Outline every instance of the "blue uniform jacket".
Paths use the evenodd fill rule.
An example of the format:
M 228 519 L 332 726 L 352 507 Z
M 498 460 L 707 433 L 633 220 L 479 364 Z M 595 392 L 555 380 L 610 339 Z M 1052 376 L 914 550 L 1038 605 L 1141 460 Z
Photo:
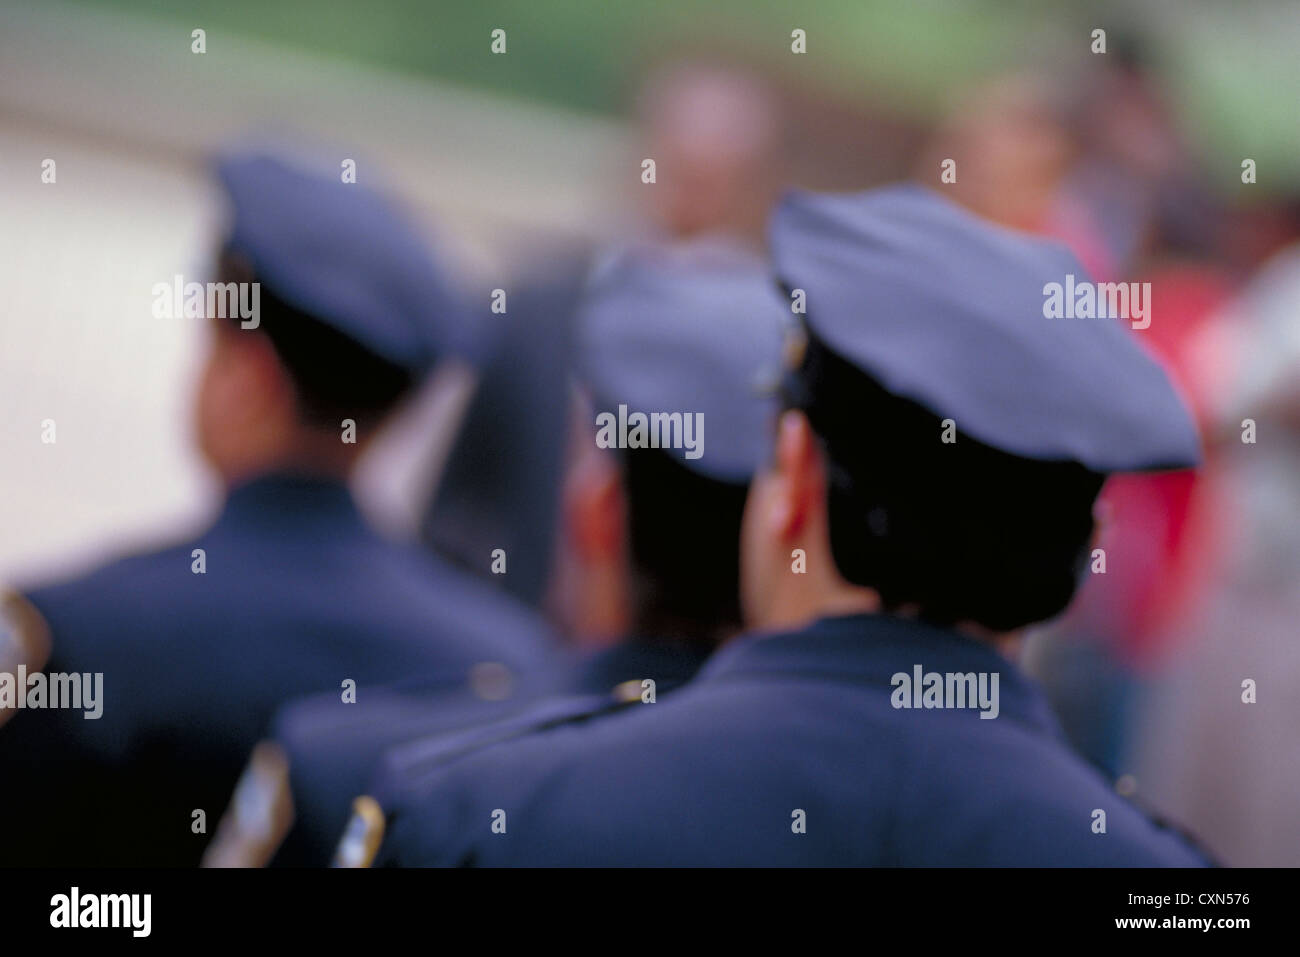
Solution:
M 294 812 L 294 825 L 274 862 L 278 865 L 310 866 L 330 863 L 355 797 L 367 791 L 387 748 L 419 739 L 439 739 L 470 727 L 496 733 L 540 719 L 539 707 L 553 700 L 606 703 L 617 684 L 652 678 L 660 695 L 688 681 L 703 663 L 708 650 L 696 644 L 633 637 L 574 662 L 567 662 L 557 672 L 518 688 L 508 698 L 487 701 L 471 690 L 438 693 L 424 687 L 396 687 L 371 695 L 354 706 L 341 705 L 336 695 L 315 696 L 288 704 L 275 715 L 273 737 L 287 755 Z
M 341 483 L 300 476 L 270 474 L 234 489 L 215 525 L 192 543 L 118 561 L 77 580 L 33 590 L 27 595 L 49 623 L 54 649 L 47 671 L 103 672 L 103 715 L 88 721 L 77 711 L 19 711 L 0 735 L 0 808 L 31 841 L 6 842 L 4 863 L 195 863 L 251 747 L 264 735 L 275 707 L 294 697 L 327 690 L 342 696 L 344 680 L 356 681 L 356 698 L 399 678 L 418 677 L 429 687 L 461 687 L 474 664 L 497 661 L 519 674 L 550 666 L 549 637 L 531 613 L 417 548 L 393 544 L 372 533 Z M 192 550 L 204 549 L 206 573 L 194 573 Z M 195 809 L 206 814 L 208 833 L 194 833 Z
M 879 615 L 824 619 L 797 633 L 742 638 L 718 652 L 695 680 L 662 704 L 631 706 L 592 722 L 564 725 L 453 759 L 393 807 L 379 862 L 400 865 L 1059 865 L 1196 866 L 1207 861 L 1178 835 L 1151 822 L 1066 746 L 1039 690 L 1006 659 L 976 640 L 910 620 Z M 917 664 L 926 672 L 999 675 L 997 718 L 981 718 L 979 708 L 901 708 L 896 674 L 914 675 Z

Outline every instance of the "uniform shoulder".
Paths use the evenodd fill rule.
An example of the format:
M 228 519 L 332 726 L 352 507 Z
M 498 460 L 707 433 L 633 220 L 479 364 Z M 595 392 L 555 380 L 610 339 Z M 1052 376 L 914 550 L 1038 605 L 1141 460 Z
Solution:
M 178 544 L 109 560 L 84 571 L 40 582 L 24 591 L 24 596 L 48 623 L 55 657 L 60 657 L 84 644 L 99 646 L 108 643 L 119 646 L 128 638 L 144 639 L 150 630 L 141 626 L 140 618 L 160 614 L 191 587 L 195 576 L 191 568 L 191 546 Z
M 106 559 L 86 568 L 33 583 L 24 591 L 27 596 L 37 606 L 53 606 L 99 601 L 110 602 L 125 592 L 134 592 L 158 583 L 160 579 L 169 578 L 182 581 L 193 574 L 193 545 L 189 543 L 173 543 L 165 546 Z
M 492 861 L 496 849 L 485 823 L 499 810 L 521 822 L 521 836 L 509 843 L 507 863 L 613 863 L 644 860 L 674 860 L 706 842 L 669 841 L 656 850 L 652 832 L 661 826 L 671 829 L 683 806 L 695 805 L 705 817 L 717 818 L 707 809 L 744 805 L 756 782 L 743 771 L 746 763 L 761 762 L 772 740 L 768 723 L 744 720 L 736 703 L 750 689 L 725 686 L 697 694 L 688 685 L 660 703 L 631 703 L 616 709 L 594 707 L 552 726 L 544 709 L 537 710 L 532 732 L 457 754 L 416 776 L 397 781 L 390 762 L 382 787 L 391 821 L 384 855 L 388 864 L 417 865 Z M 567 834 L 573 843 L 560 848 L 545 835 Z M 630 850 L 617 837 L 630 830 L 634 845 Z
M 894 835 L 902 864 L 1033 866 L 1204 866 L 1208 859 L 1178 833 L 1158 825 L 1117 791 L 1060 738 L 1030 733 L 1012 722 L 995 728 L 1001 721 L 969 722 L 956 734 L 909 737 L 903 756 Z

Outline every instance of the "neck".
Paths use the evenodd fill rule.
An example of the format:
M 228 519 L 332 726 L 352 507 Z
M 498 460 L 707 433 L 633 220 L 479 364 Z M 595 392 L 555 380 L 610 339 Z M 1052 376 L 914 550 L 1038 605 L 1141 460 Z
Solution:
M 752 624 L 764 630 L 794 630 L 805 626 L 820 618 L 877 613 L 881 608 L 880 596 L 872 589 L 853 585 L 840 579 L 813 579 L 797 584 L 801 587 L 792 588 L 784 595 L 774 596 L 764 620 Z
M 773 600 L 764 621 L 751 623 L 753 627 L 774 631 L 797 630 L 819 619 L 878 613 L 884 609 L 879 594 L 870 588 L 849 583 L 837 575 L 814 578 L 810 575 L 807 580 Z M 1018 660 L 1024 631 L 995 632 L 974 622 L 960 622 L 950 626 L 952 630 L 987 644 L 1012 662 Z M 919 619 L 916 607 L 901 607 L 890 612 L 898 617 Z
M 344 482 L 348 479 L 357 457 L 357 446 L 342 445 L 332 436 L 320 441 L 314 437 L 303 437 L 284 450 L 240 457 L 229 456 L 217 466 L 224 485 L 229 488 L 244 484 L 261 476 L 274 473 L 287 473 L 314 476 Z
M 961 622 L 954 626 L 954 630 L 987 644 L 1009 660 L 1014 662 L 1019 660 L 1022 642 L 1024 635 L 1024 629 L 1005 632 L 996 632 L 972 622 Z

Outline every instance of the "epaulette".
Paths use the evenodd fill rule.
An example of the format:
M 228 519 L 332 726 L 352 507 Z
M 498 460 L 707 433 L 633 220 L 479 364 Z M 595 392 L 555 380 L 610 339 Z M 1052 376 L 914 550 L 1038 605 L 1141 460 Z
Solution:
M 230 804 L 221 820 L 216 834 L 204 853 L 201 867 L 266 867 L 292 826 L 294 811 L 289 781 L 289 765 L 283 749 L 273 741 L 262 741 L 254 748 L 249 762 L 237 785 Z
M 9 682 L 14 696 L 25 693 L 25 678 L 19 678 L 23 673 L 39 671 L 47 662 L 51 649 L 51 638 L 48 624 L 37 608 L 17 591 L 0 587 L 0 683 Z M 10 717 L 14 709 L 8 699 L 0 694 L 0 726 Z
M 644 682 L 631 679 L 619 684 L 607 694 L 571 696 L 547 700 L 523 714 L 458 732 L 437 735 L 391 749 L 384 773 L 377 782 L 373 794 L 359 797 L 336 854 L 335 867 L 369 867 L 378 852 L 386 825 L 386 815 L 399 794 L 420 789 L 420 783 L 450 761 L 473 752 L 541 732 L 591 719 L 644 701 Z

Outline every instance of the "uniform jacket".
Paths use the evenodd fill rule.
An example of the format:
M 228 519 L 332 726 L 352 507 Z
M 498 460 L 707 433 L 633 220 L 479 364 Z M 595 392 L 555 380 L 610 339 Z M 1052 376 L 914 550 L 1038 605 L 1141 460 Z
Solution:
M 328 689 L 342 697 L 346 680 L 355 681 L 358 701 L 378 685 L 414 675 L 430 686 L 461 686 L 473 665 L 490 660 L 521 672 L 541 667 L 549 655 L 546 636 L 533 617 L 418 549 L 392 544 L 370 531 L 343 484 L 303 476 L 269 475 L 234 489 L 214 526 L 191 543 L 117 561 L 79 579 L 30 591 L 27 596 L 48 621 L 54 650 L 46 670 L 103 674 L 103 717 L 86 721 L 78 710 L 18 712 L 0 735 L 0 765 L 5 772 L 0 802 L 32 842 L 6 843 L 4 863 L 195 863 L 208 837 L 193 828 L 194 810 L 204 810 L 210 835 L 245 758 L 266 729 L 275 707 L 291 698 Z M 202 547 L 206 571 L 195 574 L 192 551 Z
M 746 637 L 718 651 L 695 680 L 661 704 L 632 706 L 593 722 L 568 724 L 453 759 L 393 809 L 379 861 L 399 865 L 1006 865 L 1194 866 L 1207 862 L 1179 836 L 1152 823 L 1067 748 L 1038 689 L 1004 657 L 975 639 L 902 618 L 866 615 L 822 620 L 800 632 Z M 897 674 L 913 675 L 918 664 L 924 672 L 998 675 L 997 718 L 981 718 L 981 708 L 902 708 Z
M 611 703 L 611 692 L 622 683 L 654 679 L 658 696 L 689 680 L 706 658 L 706 650 L 698 645 L 631 637 L 611 647 L 564 664 L 539 680 L 523 683 L 508 698 L 486 699 L 472 689 L 432 689 L 425 687 L 396 687 L 373 693 L 355 705 L 341 705 L 336 695 L 321 695 L 288 704 L 275 716 L 273 736 L 287 756 L 294 815 L 293 827 L 274 862 L 279 865 L 318 866 L 331 861 L 355 797 L 365 793 L 382 764 L 385 749 L 422 739 L 456 743 L 463 736 L 494 738 L 526 732 L 559 702 L 567 713 L 581 713 Z

